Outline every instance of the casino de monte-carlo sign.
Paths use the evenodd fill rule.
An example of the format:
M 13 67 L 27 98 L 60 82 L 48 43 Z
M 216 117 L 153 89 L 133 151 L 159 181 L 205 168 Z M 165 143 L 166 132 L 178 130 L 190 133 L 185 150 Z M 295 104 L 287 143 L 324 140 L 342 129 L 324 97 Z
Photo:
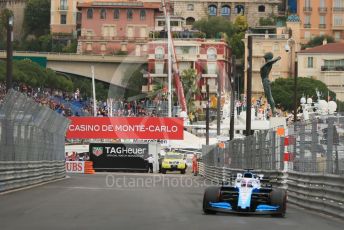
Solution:
M 171 118 L 149 117 L 74 117 L 70 117 L 70 122 L 71 121 L 66 134 L 66 138 L 71 139 L 152 139 L 175 140 L 182 140 L 183 138 L 184 122 L 182 118 Z

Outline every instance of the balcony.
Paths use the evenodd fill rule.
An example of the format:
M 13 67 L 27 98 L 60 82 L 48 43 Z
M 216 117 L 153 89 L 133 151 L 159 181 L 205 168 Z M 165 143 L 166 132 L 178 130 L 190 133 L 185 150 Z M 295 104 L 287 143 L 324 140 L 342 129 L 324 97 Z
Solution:
M 217 78 L 217 74 L 211 73 L 205 73 L 201 75 L 203 76 L 201 77 L 206 78 Z
M 338 25 L 333 24 L 332 27 L 333 30 L 344 30 L 344 24 L 340 24 Z
M 318 7 L 318 12 L 321 14 L 326 14 L 327 12 L 327 7 Z
M 304 24 L 304 28 L 311 28 L 311 24 L 307 23 L 308 24 Z
M 326 28 L 326 24 L 319 24 L 319 28 L 322 29 Z
M 321 70 L 322 72 L 326 72 L 331 71 L 331 72 L 333 71 L 344 72 L 344 66 L 321 66 Z
M 344 12 L 344 7 L 333 7 L 332 10 L 334 12 Z
M 143 74 L 143 77 L 146 78 L 161 78 L 159 77 L 163 78 L 167 78 L 168 74 L 167 76 L 167 73 L 149 73 L 151 74 L 146 73 L 148 74 Z
M 312 11 L 312 7 L 303 7 L 303 11 L 306 13 L 311 13 Z
M 58 8 L 58 11 L 68 11 L 68 6 L 64 5 L 60 5 Z
M 217 93 L 217 86 L 215 85 L 210 85 L 209 88 L 209 93 Z M 202 85 L 201 93 L 202 91 L 202 93 L 206 93 L 206 85 Z
M 79 40 L 94 41 L 133 41 L 138 43 L 143 42 L 147 42 L 148 40 L 148 38 L 146 37 L 136 37 L 118 36 L 97 36 L 83 35 L 79 37 Z

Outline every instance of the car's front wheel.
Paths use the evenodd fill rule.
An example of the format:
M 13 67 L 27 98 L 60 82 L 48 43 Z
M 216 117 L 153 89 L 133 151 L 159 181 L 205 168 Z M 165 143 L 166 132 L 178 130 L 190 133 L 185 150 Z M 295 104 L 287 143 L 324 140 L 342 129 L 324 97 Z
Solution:
M 212 210 L 210 210 L 209 202 L 218 202 L 219 197 L 220 189 L 219 187 L 209 187 L 205 189 L 203 200 L 203 212 L 206 214 L 216 214 L 216 211 Z
M 279 207 L 274 215 L 273 213 L 272 216 L 279 217 L 284 217 L 286 212 L 286 196 L 287 198 L 286 190 L 280 188 L 276 188 L 271 192 L 270 197 L 271 205 L 274 205 L 279 206 Z

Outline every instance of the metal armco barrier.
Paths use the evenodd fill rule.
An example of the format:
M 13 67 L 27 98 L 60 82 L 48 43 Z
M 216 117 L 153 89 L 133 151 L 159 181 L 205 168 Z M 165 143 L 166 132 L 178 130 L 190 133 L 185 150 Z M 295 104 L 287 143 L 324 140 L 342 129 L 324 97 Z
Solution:
M 288 172 L 287 182 L 288 194 L 288 202 L 292 203 L 299 206 L 328 214 L 334 216 L 341 218 L 344 218 L 344 177 L 342 176 L 326 174 L 323 175 L 319 174 L 315 174 L 295 172 Z
M 273 186 L 286 188 L 288 192 L 288 202 L 309 209 L 321 212 L 335 217 L 344 218 L 344 177 L 342 176 L 326 174 L 315 174 L 295 172 L 285 172 L 274 170 L 255 170 L 254 172 L 258 174 L 263 174 L 266 176 L 271 178 Z M 208 166 L 201 162 L 198 165 L 199 169 L 199 175 L 213 182 L 220 184 L 224 182 L 230 182 L 231 176 L 235 176 L 237 172 L 242 172 L 242 169 L 219 168 L 221 167 Z
M 65 163 L 64 161 L 30 161 L 26 162 L 24 161 L 20 162 L 6 161 L 0 161 L 0 193 L 6 191 L 25 187 L 49 181 L 63 178 L 66 176 Z

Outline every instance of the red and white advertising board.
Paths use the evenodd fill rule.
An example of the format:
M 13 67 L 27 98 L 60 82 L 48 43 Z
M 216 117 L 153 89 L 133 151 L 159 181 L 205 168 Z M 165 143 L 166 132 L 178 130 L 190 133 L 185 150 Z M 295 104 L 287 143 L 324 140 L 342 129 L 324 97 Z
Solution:
M 147 117 L 74 117 L 70 117 L 71 122 L 67 131 L 66 138 L 73 139 L 125 139 L 152 139 L 175 140 L 182 140 L 183 136 L 184 122 L 182 118 L 169 118 Z
M 83 161 L 66 161 L 66 172 L 69 173 L 84 173 L 85 167 L 85 162 Z

